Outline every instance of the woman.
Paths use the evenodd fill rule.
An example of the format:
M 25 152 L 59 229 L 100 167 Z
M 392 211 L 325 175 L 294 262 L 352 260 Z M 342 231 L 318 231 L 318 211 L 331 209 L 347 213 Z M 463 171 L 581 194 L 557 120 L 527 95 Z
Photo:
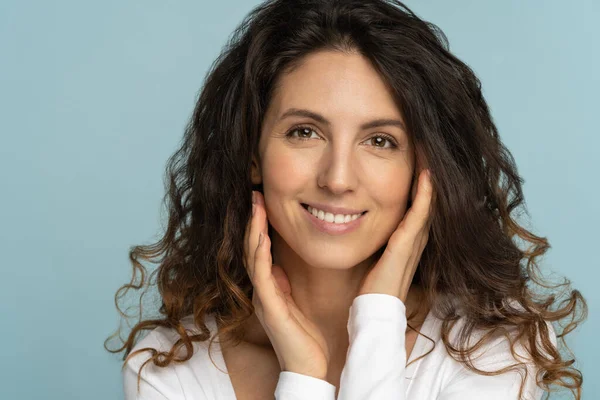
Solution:
M 135 271 L 131 282 L 118 290 L 117 301 L 130 289 L 153 286 L 139 260 L 157 261 L 156 282 L 161 298 L 160 317 L 138 321 L 119 352 L 125 350 L 124 381 L 127 399 L 311 399 L 539 399 L 550 384 L 566 386 L 579 400 L 583 376 L 559 352 L 556 341 L 585 318 L 587 306 L 579 291 L 572 290 L 565 306 L 556 308 L 556 296 L 535 293 L 532 283 L 544 284 L 537 275 L 535 260 L 549 248 L 548 241 L 522 228 L 510 215 L 523 201 L 520 178 L 512 156 L 502 144 L 474 72 L 449 52 L 447 40 L 437 27 L 420 19 L 402 3 L 380 0 L 278 1 L 264 2 L 243 21 L 206 80 L 180 150 L 169 160 L 169 225 L 163 238 L 153 246 L 138 246 L 130 252 Z M 563 333 L 555 334 L 551 321 L 575 318 Z M 521 250 L 513 239 L 529 242 L 528 250 Z M 136 344 L 140 331 L 152 331 Z

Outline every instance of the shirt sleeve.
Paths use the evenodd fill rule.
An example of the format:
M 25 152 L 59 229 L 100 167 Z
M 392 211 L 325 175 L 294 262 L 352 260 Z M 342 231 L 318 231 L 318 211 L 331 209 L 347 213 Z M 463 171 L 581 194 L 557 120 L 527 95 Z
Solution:
M 349 347 L 345 364 L 340 379 L 340 389 L 337 400 L 373 399 L 382 400 L 389 399 L 400 400 L 404 399 L 404 371 L 406 362 L 405 341 L 406 320 L 404 303 L 398 298 L 390 295 L 372 293 L 356 296 L 350 309 L 347 327 L 349 335 Z M 307 400 L 311 399 L 328 400 L 335 400 L 336 387 L 325 380 L 287 371 L 281 371 L 275 394 L 276 400 Z
M 351 307 L 348 328 L 350 342 L 346 363 L 342 372 L 338 400 L 406 400 L 405 376 L 406 366 L 405 334 L 407 325 L 405 305 L 398 297 L 384 294 L 365 294 L 355 298 Z M 483 353 L 478 355 L 474 365 L 484 371 L 495 371 L 522 361 L 521 370 L 512 371 L 493 376 L 479 374 L 461 365 L 459 370 L 440 393 L 436 400 L 518 400 L 522 377 L 525 381 L 521 399 L 540 400 L 545 391 L 536 384 L 537 368 L 525 354 L 529 354 L 520 343 L 515 344 L 516 361 L 510 349 L 510 342 L 502 336 L 483 348 Z M 552 344 L 556 347 L 557 339 L 551 323 L 546 321 Z
M 392 400 L 405 400 L 405 372 L 406 364 L 405 333 L 407 325 L 405 304 L 397 297 L 385 294 L 371 293 L 358 296 L 354 299 L 351 307 L 348 321 L 349 345 L 346 362 L 341 374 L 338 400 Z
M 317 378 L 289 371 L 281 371 L 275 392 L 275 400 L 335 400 L 336 387 L 328 382 Z

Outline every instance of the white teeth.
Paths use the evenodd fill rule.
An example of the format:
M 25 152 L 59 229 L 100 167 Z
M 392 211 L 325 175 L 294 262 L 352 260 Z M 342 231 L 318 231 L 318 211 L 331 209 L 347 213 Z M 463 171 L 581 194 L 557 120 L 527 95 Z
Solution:
M 318 210 L 308 205 L 308 211 L 316 217 L 327 222 L 330 222 L 338 224 L 347 223 L 356 219 L 362 215 L 362 213 L 352 215 L 334 214 L 320 210 Z

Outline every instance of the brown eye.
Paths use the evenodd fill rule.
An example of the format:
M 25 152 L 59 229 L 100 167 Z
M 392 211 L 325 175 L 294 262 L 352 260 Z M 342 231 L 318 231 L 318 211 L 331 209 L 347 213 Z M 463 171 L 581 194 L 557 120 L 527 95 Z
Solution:
M 370 138 L 372 144 L 373 142 L 374 146 L 374 147 L 378 147 L 384 149 L 393 149 L 397 148 L 397 146 L 393 138 L 387 135 L 381 134 L 377 135 Z M 385 143 L 386 141 L 390 143 L 390 146 L 386 147 L 385 148 Z
M 312 132 L 316 133 L 315 130 L 307 126 L 295 126 L 287 132 L 285 136 L 289 138 L 293 138 L 301 140 L 310 140 L 310 136 Z M 294 132 L 298 132 L 298 136 L 294 137 Z
M 308 126 L 299 125 L 292 128 L 285 134 L 285 137 L 299 140 L 304 141 L 311 140 L 312 133 L 317 133 L 314 129 Z M 397 148 L 398 146 L 392 136 L 385 134 L 379 134 L 371 137 L 370 139 L 373 146 L 385 150 L 392 150 Z M 390 144 L 386 148 L 386 140 Z

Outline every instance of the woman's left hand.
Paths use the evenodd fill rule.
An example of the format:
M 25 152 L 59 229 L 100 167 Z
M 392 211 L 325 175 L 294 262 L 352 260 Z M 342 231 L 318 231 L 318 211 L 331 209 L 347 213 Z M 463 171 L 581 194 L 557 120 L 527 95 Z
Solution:
M 370 293 L 376 293 L 394 295 L 405 303 L 409 289 L 424 248 L 428 240 L 431 223 L 431 206 L 433 195 L 433 188 L 431 183 L 429 170 L 425 169 L 419 174 L 417 191 L 416 196 L 411 194 L 413 203 L 390 238 L 384 252 L 375 265 L 368 271 L 363 280 L 357 296 Z

